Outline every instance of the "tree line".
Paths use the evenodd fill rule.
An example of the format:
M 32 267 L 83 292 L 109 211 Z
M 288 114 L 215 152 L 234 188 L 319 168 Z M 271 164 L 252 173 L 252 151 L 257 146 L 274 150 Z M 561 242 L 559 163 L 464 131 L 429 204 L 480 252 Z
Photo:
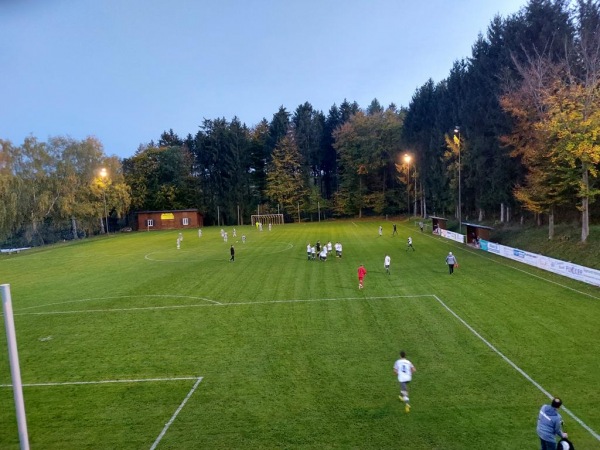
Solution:
M 404 143 L 414 151 L 421 172 L 419 177 L 423 211 L 440 210 L 448 201 L 458 207 L 459 177 L 462 190 L 461 216 L 470 220 L 492 219 L 503 221 L 516 217 L 523 219 L 530 213 L 540 224 L 545 218 L 549 226 L 549 238 L 553 237 L 553 219 L 580 221 L 582 242 L 588 238 L 591 207 L 598 193 L 597 173 L 600 159 L 600 2 L 588 0 L 573 2 L 562 0 L 532 0 L 518 12 L 506 18 L 494 17 L 485 35 L 480 35 L 473 46 L 471 57 L 455 62 L 448 77 L 437 84 L 430 79 L 416 91 L 408 108 L 403 130 Z
M 365 108 L 347 100 L 323 113 L 307 102 L 290 112 L 282 105 L 269 122 L 265 119 L 250 128 L 237 118 L 204 119 L 196 133 L 181 137 L 168 129 L 157 140 L 140 146 L 131 158 L 105 157 L 101 143 L 91 137 L 81 142 L 59 136 L 43 143 L 30 136 L 20 147 L 0 140 L 0 241 L 19 238 L 19 242 L 43 242 L 61 237 L 69 238 L 127 225 L 132 211 L 196 208 L 203 212 L 206 224 L 246 224 L 251 214 L 282 212 L 291 220 L 315 220 L 320 213 L 338 217 L 388 214 L 441 215 L 476 221 L 534 220 L 548 224 L 551 239 L 555 220 L 579 220 L 584 241 L 588 238 L 590 218 L 597 214 L 598 170 L 600 163 L 600 1 L 531 0 L 521 10 L 505 18 L 496 16 L 473 44 L 471 55 L 454 63 L 447 78 L 437 83 L 430 79 L 417 89 L 407 107 L 383 106 L 375 99 Z M 107 167 L 108 178 L 100 176 L 99 167 Z

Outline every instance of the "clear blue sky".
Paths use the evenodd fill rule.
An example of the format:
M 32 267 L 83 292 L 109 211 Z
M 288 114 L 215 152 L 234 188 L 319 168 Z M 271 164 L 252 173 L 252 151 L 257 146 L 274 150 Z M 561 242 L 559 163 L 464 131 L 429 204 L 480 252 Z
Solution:
M 93 134 L 103 143 L 106 155 L 132 156 L 140 144 L 159 139 L 160 133 L 171 128 L 182 137 L 198 132 L 203 119 L 238 117 L 250 127 L 264 118 L 270 120 L 281 104 L 290 112 L 306 101 L 326 114 L 334 103 L 338 105 L 346 98 L 364 108 L 376 97 L 382 105 L 407 106 L 416 89 L 430 78 L 437 82 L 447 77 L 454 61 L 468 56 L 479 32 L 484 33 L 495 14 L 505 16 L 517 12 L 527 0 L 338 0 L 169 0 L 0 0 L 0 138 L 19 146 L 29 134 L 45 142 L 50 136 L 67 135 L 79 140 Z

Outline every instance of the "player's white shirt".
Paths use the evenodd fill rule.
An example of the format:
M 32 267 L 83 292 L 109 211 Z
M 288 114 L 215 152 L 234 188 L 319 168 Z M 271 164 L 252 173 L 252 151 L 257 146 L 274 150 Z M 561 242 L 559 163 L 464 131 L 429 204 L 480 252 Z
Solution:
M 388 256 L 386 256 L 384 260 L 384 264 L 387 268 L 389 266 L 391 262 L 391 258 Z
M 332 243 L 330 242 L 328 242 L 327 246 L 328 252 L 331 252 L 332 250 Z
M 408 245 L 411 245 L 412 243 L 412 239 L 410 236 L 408 239 Z
M 407 382 L 412 380 L 412 372 L 414 368 L 413 364 L 409 360 L 405 359 L 400 359 L 395 362 L 394 367 L 398 374 L 398 382 Z
M 311 253 L 311 246 L 312 245 L 308 244 L 306 249 L 307 251 L 307 253 Z

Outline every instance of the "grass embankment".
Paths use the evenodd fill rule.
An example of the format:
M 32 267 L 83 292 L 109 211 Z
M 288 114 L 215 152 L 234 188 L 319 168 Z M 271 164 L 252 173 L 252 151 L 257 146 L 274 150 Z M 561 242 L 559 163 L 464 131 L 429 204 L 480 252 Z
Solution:
M 581 243 L 581 227 L 577 224 L 562 224 L 556 226 L 553 240 L 548 240 L 548 226 L 539 226 L 541 227 L 510 225 L 496 228 L 492 231 L 490 240 L 501 244 L 520 249 L 593 268 L 600 269 L 600 226 L 591 226 L 589 237 L 585 243 Z

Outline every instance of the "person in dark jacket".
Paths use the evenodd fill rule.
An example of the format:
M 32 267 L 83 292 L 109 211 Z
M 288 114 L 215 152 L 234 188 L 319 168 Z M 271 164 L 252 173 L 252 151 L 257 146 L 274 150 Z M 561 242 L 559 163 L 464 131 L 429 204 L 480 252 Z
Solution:
M 562 438 L 568 438 L 567 433 L 562 433 L 562 419 L 558 411 L 558 409 L 562 406 L 562 402 L 560 398 L 554 398 L 550 405 L 543 405 L 539 412 L 537 424 L 537 433 L 540 439 L 541 445 L 541 450 L 556 450 L 557 446 L 555 436 Z

